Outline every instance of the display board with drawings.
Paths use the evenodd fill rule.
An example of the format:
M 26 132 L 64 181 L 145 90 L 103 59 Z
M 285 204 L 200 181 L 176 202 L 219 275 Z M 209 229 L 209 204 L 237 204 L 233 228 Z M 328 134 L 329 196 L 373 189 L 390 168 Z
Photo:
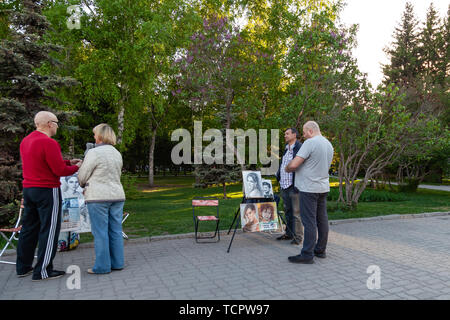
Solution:
M 260 171 L 242 171 L 243 177 L 243 184 L 245 197 L 248 199 L 256 198 L 260 199 L 261 198 L 273 198 L 274 196 L 273 191 L 272 184 L 271 180 L 267 179 L 263 179 Z
M 247 199 L 246 203 L 241 203 L 240 208 L 241 224 L 243 231 L 249 232 L 266 231 L 274 231 L 280 229 L 279 219 L 278 218 L 276 202 L 273 202 L 274 195 L 271 180 L 263 179 L 260 171 L 242 171 L 243 177 L 243 185 L 245 198 Z M 273 200 L 269 202 L 264 202 L 264 198 Z M 249 203 L 254 198 L 256 203 Z
M 62 195 L 62 211 L 61 232 L 70 231 L 80 233 L 91 232 L 91 227 L 89 215 L 86 203 L 85 202 L 83 194 L 83 190 L 79 184 L 76 172 L 74 175 L 60 178 Z
M 275 202 L 264 202 L 260 203 L 246 203 L 240 204 L 241 220 L 241 225 L 244 232 L 274 231 L 279 230 L 280 226 L 278 219 L 277 211 Z

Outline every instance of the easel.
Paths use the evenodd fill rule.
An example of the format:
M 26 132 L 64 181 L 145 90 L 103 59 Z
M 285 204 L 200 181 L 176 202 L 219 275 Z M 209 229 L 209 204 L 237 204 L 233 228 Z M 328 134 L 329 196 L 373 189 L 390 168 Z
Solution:
M 234 231 L 228 248 L 227 253 L 229 253 L 237 229 L 240 224 L 241 220 L 237 218 L 240 214 L 240 205 L 236 211 L 232 224 L 231 224 L 227 234 L 229 234 L 230 233 L 233 226 L 235 223 Z M 248 203 L 259 203 L 272 202 L 276 202 L 273 196 L 270 198 L 248 198 L 245 196 L 245 192 L 244 190 L 244 195 L 242 200 L 240 204 L 241 204 Z M 292 232 L 282 215 L 278 212 L 277 211 L 277 215 L 280 220 L 280 217 L 282 221 L 286 226 L 286 228 L 291 234 Z M 246 200 L 251 200 L 255 200 L 255 202 L 246 202 Z

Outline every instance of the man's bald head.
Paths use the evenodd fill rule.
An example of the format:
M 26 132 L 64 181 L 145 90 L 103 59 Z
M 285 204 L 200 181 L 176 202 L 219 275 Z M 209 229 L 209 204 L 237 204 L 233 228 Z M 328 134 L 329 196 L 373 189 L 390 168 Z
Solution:
M 320 128 L 316 121 L 308 121 L 304 124 L 304 128 L 313 131 L 315 133 L 320 133 Z
M 46 134 L 50 137 L 54 136 L 56 134 L 58 127 L 58 120 L 56 116 L 52 113 L 48 111 L 40 111 L 35 115 L 34 120 L 35 125 L 38 131 L 42 132 Z
M 320 129 L 318 124 L 314 121 L 308 121 L 304 124 L 303 129 L 304 138 L 307 139 L 311 138 L 317 135 L 321 135 Z
M 37 113 L 34 118 L 34 122 L 37 129 L 39 129 L 47 126 L 48 122 L 53 121 L 57 121 L 57 117 L 52 113 L 48 111 L 41 111 Z

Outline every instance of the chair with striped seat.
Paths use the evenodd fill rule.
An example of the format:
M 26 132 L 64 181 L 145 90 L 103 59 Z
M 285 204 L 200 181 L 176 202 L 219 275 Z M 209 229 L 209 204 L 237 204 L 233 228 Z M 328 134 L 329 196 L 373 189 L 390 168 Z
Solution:
M 123 212 L 122 226 L 123 224 L 129 216 L 131 214 L 127 212 Z M 129 239 L 127 234 L 123 231 L 122 230 L 122 235 L 124 239 L 128 240 Z
M 219 201 L 217 197 L 197 197 L 192 200 L 193 214 L 194 225 L 195 235 L 195 239 L 197 243 L 216 242 L 220 241 L 219 222 L 220 221 L 219 216 Z M 213 221 L 216 223 L 214 235 L 210 236 L 198 236 L 199 222 L 201 221 Z M 209 207 L 216 208 L 216 215 L 196 215 L 195 209 L 198 207 Z M 213 241 L 198 241 L 204 239 L 216 239 L 217 236 L 217 240 Z
M 1 260 L 2 257 L 5 252 L 9 246 L 14 247 L 12 248 L 16 249 L 15 244 L 14 246 L 13 240 L 19 240 L 16 236 L 20 231 L 22 227 L 20 223 L 21 223 L 22 214 L 24 207 L 23 202 L 23 198 L 21 201 L 19 213 L 18 217 L 14 226 L 15 227 L 9 228 L 0 228 L 0 234 L 6 241 L 6 243 L 0 253 L 0 263 L 8 264 L 12 264 L 14 265 L 17 263 L 11 261 Z M 5 233 L 10 234 L 11 234 L 8 239 Z

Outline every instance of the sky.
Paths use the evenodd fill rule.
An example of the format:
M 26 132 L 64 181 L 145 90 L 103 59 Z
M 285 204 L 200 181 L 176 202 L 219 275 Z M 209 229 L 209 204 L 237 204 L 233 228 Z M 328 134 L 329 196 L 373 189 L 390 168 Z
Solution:
M 342 22 L 346 25 L 355 24 L 359 24 L 359 28 L 357 36 L 358 42 L 358 46 L 354 51 L 354 55 L 358 61 L 358 65 L 361 71 L 368 74 L 368 79 L 375 88 L 382 80 L 382 73 L 381 64 L 388 64 L 388 59 L 383 49 L 393 41 L 392 37 L 395 27 L 399 26 L 403 12 L 405 8 L 406 0 L 345 0 L 347 4 L 340 16 Z M 408 0 L 413 5 L 416 18 L 420 21 L 418 26 L 422 27 L 422 23 L 425 22 L 427 12 L 431 2 L 432 2 L 441 19 L 446 16 L 450 0 Z

